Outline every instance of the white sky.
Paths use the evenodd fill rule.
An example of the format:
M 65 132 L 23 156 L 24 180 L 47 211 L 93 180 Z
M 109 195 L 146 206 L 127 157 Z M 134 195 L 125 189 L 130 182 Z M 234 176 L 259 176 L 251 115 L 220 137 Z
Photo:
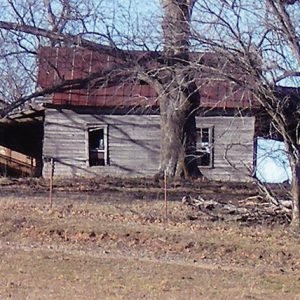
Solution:
M 280 142 L 272 140 L 267 140 L 260 138 L 258 139 L 257 158 L 257 176 L 261 181 L 266 182 L 275 183 L 282 182 L 288 179 L 291 180 L 291 172 L 286 154 L 284 150 L 284 146 L 283 142 Z

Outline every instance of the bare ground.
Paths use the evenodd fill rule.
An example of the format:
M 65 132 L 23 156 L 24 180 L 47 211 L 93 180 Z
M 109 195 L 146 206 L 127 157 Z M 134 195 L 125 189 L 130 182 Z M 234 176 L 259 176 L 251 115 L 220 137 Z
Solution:
M 264 214 L 249 222 L 218 221 L 208 215 L 177 201 L 187 194 L 228 203 L 245 204 L 246 199 L 253 199 L 258 193 L 253 185 L 197 182 L 183 184 L 179 182 L 170 184 L 168 194 L 168 222 L 164 220 L 165 210 L 161 185 L 150 180 L 121 180 L 106 178 L 98 181 L 73 180 L 55 182 L 54 193 L 54 206 L 50 210 L 48 200 L 48 183 L 42 180 L 0 180 L 0 299 L 300 299 L 300 264 L 299 237 L 288 230 L 285 217 Z

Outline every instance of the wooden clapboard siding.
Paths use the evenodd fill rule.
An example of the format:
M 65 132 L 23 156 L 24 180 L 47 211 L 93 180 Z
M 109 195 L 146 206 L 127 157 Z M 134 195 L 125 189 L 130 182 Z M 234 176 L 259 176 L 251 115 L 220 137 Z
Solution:
M 99 175 L 126 176 L 152 176 L 157 172 L 159 164 L 160 134 L 160 120 L 158 115 L 104 115 L 82 114 L 69 110 L 46 109 L 45 115 L 43 153 L 44 158 L 52 156 L 55 160 L 55 168 L 54 175 L 67 177 L 74 176 L 95 176 Z M 203 174 L 210 179 L 227 181 L 244 181 L 249 180 L 249 172 L 247 168 L 251 168 L 253 164 L 253 153 L 254 117 L 227 117 L 196 117 L 197 127 L 213 127 L 214 139 L 214 157 L 213 168 L 202 168 Z M 89 167 L 87 163 L 88 156 L 87 149 L 87 126 L 100 125 L 108 125 L 108 159 L 109 165 Z M 49 164 L 45 160 L 43 175 L 48 178 L 50 170 Z
M 205 176 L 210 179 L 226 181 L 246 181 L 251 180 L 248 168 L 252 169 L 253 163 L 253 151 L 254 143 L 253 139 L 254 133 L 255 117 L 197 117 L 196 122 L 197 126 L 200 127 L 212 126 L 214 135 L 214 159 L 213 168 L 202 168 L 202 171 Z
M 45 115 L 45 128 L 43 150 L 43 157 L 53 157 L 55 160 L 55 168 L 54 175 L 61 176 L 88 176 L 103 175 L 126 176 L 146 176 L 153 175 L 158 171 L 159 157 L 159 138 L 160 134 L 159 121 L 159 116 L 153 116 L 149 115 L 145 116 L 129 115 L 122 116 L 110 115 L 101 115 L 81 114 L 68 110 L 59 111 L 54 109 L 47 109 Z M 97 166 L 89 167 L 87 164 L 88 157 L 86 140 L 87 138 L 86 131 L 88 126 L 101 125 L 108 125 L 108 157 L 109 165 L 105 166 Z M 43 175 L 48 177 L 50 170 L 49 164 L 45 161 L 44 166 Z

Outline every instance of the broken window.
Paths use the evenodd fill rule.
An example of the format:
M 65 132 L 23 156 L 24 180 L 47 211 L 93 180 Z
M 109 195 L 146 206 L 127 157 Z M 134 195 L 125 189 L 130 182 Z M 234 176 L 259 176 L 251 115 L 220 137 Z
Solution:
M 213 167 L 213 127 L 205 127 L 201 128 L 197 128 L 196 152 L 197 161 L 197 165 L 200 167 Z
M 89 156 L 88 158 L 89 162 L 89 166 L 103 166 L 108 164 L 107 137 L 107 127 L 91 127 L 93 128 L 88 128 L 88 150 Z

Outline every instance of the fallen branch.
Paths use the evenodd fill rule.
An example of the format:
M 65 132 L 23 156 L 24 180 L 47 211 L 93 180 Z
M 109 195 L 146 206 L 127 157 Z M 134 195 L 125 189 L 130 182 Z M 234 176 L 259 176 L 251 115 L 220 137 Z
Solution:
M 285 206 L 279 202 L 276 206 L 272 204 L 268 201 L 263 201 L 266 199 L 259 195 L 246 198 L 242 200 L 238 201 L 238 204 L 228 203 L 222 203 L 212 199 L 206 200 L 203 197 L 199 196 L 196 198 L 189 196 L 182 197 L 182 203 L 191 206 L 201 212 L 204 213 L 215 220 L 236 221 L 251 223 L 260 223 L 271 222 L 271 223 L 280 221 L 285 223 L 290 220 L 289 214 L 290 210 Z
M 285 212 L 290 213 L 292 206 L 292 201 L 290 200 L 281 200 L 277 198 L 267 186 L 257 179 L 255 182 L 257 185 L 259 190 L 265 197 L 265 198 L 269 203 L 282 210 Z

